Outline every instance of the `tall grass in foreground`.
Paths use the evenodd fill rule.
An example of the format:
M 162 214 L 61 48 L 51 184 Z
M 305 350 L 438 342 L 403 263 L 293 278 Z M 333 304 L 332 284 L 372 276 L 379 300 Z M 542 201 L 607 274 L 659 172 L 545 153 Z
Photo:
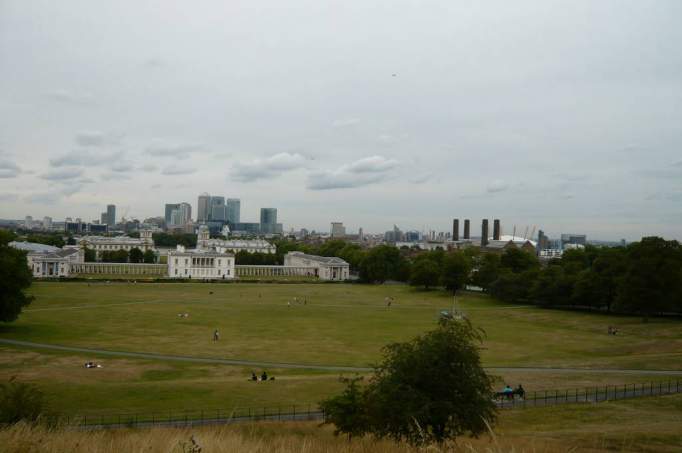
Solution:
M 507 440 L 494 437 L 475 439 L 462 438 L 458 442 L 438 447 L 432 446 L 419 449 L 412 448 L 406 444 L 364 438 L 349 442 L 343 437 L 334 437 L 329 429 L 318 429 L 316 424 L 280 423 L 239 426 L 220 426 L 193 428 L 165 428 L 87 431 L 59 429 L 50 430 L 40 426 L 32 426 L 20 423 L 0 431 L 0 451 L 8 453 L 27 453 L 36 452 L 59 453 L 65 452 L 80 453 L 131 453 L 135 452 L 166 453 L 241 453 L 245 452 L 264 453 L 377 453 L 423 452 L 516 453 L 566 452 L 574 450 L 552 443 L 517 438 Z

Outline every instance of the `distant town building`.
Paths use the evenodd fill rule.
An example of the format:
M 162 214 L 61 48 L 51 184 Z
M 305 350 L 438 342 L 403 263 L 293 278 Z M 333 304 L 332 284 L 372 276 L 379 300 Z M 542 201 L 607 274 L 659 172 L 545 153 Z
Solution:
M 334 280 L 341 281 L 349 279 L 349 264 L 341 258 L 335 257 L 325 257 L 305 254 L 301 252 L 295 251 L 286 253 L 284 260 L 284 266 L 298 266 L 305 267 L 307 266 L 316 268 L 316 276 L 322 280 Z
M 277 228 L 277 208 L 260 208 L 260 230 L 261 234 L 274 234 L 278 233 Z
M 249 253 L 257 253 L 272 254 L 276 253 L 276 246 L 262 239 L 246 240 L 227 240 L 214 238 L 210 238 L 209 229 L 205 226 L 200 226 L 197 235 L 197 249 L 206 250 L 214 250 L 220 253 L 226 253 L 230 252 L 235 254 L 241 251 L 245 251 Z
M 585 246 L 587 243 L 586 235 L 572 234 L 561 234 L 561 244 L 562 248 L 566 248 L 566 244 L 573 244 Z
M 84 252 L 79 246 L 67 246 L 60 248 L 47 245 L 27 242 L 18 242 L 14 241 L 9 243 L 10 246 L 27 252 L 27 264 L 35 278 L 48 278 L 69 277 L 72 264 L 84 262 Z
M 154 250 L 155 248 L 151 230 L 140 230 L 140 238 L 133 238 L 126 236 L 105 237 L 101 236 L 84 236 L 79 240 L 79 244 L 84 247 L 94 250 L 99 261 L 103 251 L 111 251 L 124 250 L 129 251 L 134 248 L 140 249 L 141 251 Z
M 344 238 L 346 235 L 346 230 L 342 222 L 332 222 L 331 225 L 331 237 L 335 239 L 338 238 Z
M 109 227 L 109 228 L 113 228 L 116 224 L 116 206 L 112 204 L 108 204 L 110 205 L 107 205 L 107 222 L 106 222 Z M 123 215 L 126 215 L 125 211 Z
M 229 198 L 226 200 L 227 214 L 227 222 L 231 224 L 240 223 L 240 199 Z
M 233 279 L 235 276 L 235 262 L 233 253 L 222 253 L 214 250 L 206 249 L 185 249 L 185 247 L 178 245 L 176 250 L 172 250 L 168 252 L 168 275 L 170 278 L 207 279 L 217 280 L 218 279 Z
M 209 220 L 210 212 L 210 201 L 211 197 L 208 193 L 204 193 L 199 195 L 198 199 L 197 212 L 197 223 L 204 223 Z
M 51 217 L 47 216 L 46 215 L 43 219 L 43 228 L 47 230 L 51 230 L 52 228 L 53 219 Z
M 24 228 L 29 230 L 33 228 L 33 220 L 32 216 L 25 216 L 24 223 Z

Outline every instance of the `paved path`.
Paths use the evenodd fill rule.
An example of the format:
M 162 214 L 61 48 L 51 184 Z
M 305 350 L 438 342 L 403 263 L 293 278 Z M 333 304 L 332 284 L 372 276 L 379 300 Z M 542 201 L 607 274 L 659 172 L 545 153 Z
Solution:
M 363 367 L 277 362 L 219 358 L 208 358 L 139 352 L 118 351 L 38 343 L 20 340 L 0 339 L 0 344 L 14 346 L 101 355 L 116 357 L 138 358 L 144 359 L 174 361 L 260 367 L 258 368 L 304 369 L 330 371 L 363 372 L 373 371 L 371 367 Z M 488 371 L 499 373 L 510 372 L 578 373 L 590 373 L 629 374 L 675 376 L 682 376 L 682 370 L 640 369 L 614 369 L 592 368 L 567 368 L 545 367 L 486 367 Z

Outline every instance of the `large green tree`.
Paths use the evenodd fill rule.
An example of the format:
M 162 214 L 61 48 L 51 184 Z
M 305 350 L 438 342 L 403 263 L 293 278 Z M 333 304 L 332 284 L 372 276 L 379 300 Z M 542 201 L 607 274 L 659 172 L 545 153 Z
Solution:
M 409 267 L 405 259 L 396 247 L 388 245 L 380 245 L 369 250 L 362 262 L 360 266 L 360 278 L 364 281 L 370 283 L 382 283 L 388 280 L 396 280 L 405 281 L 409 276 Z
M 447 289 L 454 292 L 464 287 L 469 282 L 472 269 L 472 260 L 470 256 L 460 251 L 456 251 L 446 254 L 443 258 L 441 268 L 441 273 L 440 280 L 442 285 Z
M 129 252 L 129 259 L 130 263 L 142 263 L 144 259 L 144 254 L 141 249 L 137 248 L 138 247 L 133 247 Z
M 618 307 L 624 310 L 642 314 L 646 318 L 653 314 L 675 311 L 682 311 L 682 249 L 677 241 L 667 241 L 659 237 L 645 237 L 638 243 L 631 244 L 627 251 L 627 267 L 619 286 L 616 301 Z
M 13 238 L 13 234 L 1 233 L 0 236 L 0 322 L 10 322 L 16 320 L 21 312 L 22 308 L 31 303 L 32 297 L 25 294 L 25 290 L 32 284 L 32 274 L 30 269 L 27 264 L 25 252 L 9 246 L 8 244 Z
M 416 445 L 435 442 L 439 443 L 466 433 L 478 435 L 486 431 L 486 422 L 492 425 L 496 417 L 496 407 L 492 399 L 492 378 L 487 375 L 481 364 L 479 350 L 483 335 L 482 331 L 473 328 L 469 322 L 442 319 L 437 328 L 408 342 L 392 344 L 385 348 L 383 361 L 378 365 L 367 389 L 367 400 L 370 431 L 377 436 L 407 441 Z
M 387 437 L 399 441 L 404 440 L 414 445 L 440 443 L 464 434 L 478 435 L 485 432 L 496 420 L 496 408 L 492 396 L 493 379 L 487 375 L 481 364 L 480 355 L 480 345 L 484 333 L 465 320 L 461 321 L 441 319 L 437 328 L 405 343 L 396 343 L 384 347 L 384 359 L 376 367 L 367 387 L 361 390 L 357 387 L 357 380 L 349 381 L 342 394 L 322 402 L 326 417 L 325 422 L 336 424 L 336 433 L 345 433 L 351 435 L 373 434 L 379 438 Z
M 428 259 L 419 259 L 411 266 L 410 279 L 410 285 L 415 286 L 422 286 L 427 289 L 438 284 L 440 275 L 439 265 L 435 261 Z

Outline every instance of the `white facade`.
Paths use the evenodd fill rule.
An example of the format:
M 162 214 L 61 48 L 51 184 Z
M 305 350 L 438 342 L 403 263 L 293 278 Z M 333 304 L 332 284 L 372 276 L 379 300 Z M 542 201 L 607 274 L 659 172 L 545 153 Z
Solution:
M 71 265 L 84 262 L 84 250 L 77 246 L 66 246 L 62 248 L 42 244 L 23 242 L 9 242 L 10 246 L 27 252 L 26 258 L 27 264 L 35 278 L 49 278 L 68 277 L 71 273 Z
M 220 253 L 236 253 L 240 251 L 245 251 L 249 253 L 261 253 L 272 254 L 276 253 L 276 246 L 262 239 L 248 240 L 233 240 L 211 239 L 208 228 L 202 225 L 199 229 L 197 235 L 197 249 L 206 250 L 214 250 Z
M 140 238 L 132 238 L 125 236 L 108 237 L 100 236 L 86 236 L 80 239 L 79 244 L 84 247 L 94 250 L 99 260 L 103 251 L 111 251 L 124 250 L 129 251 L 134 248 L 137 248 L 144 252 L 148 250 L 154 250 L 154 244 L 151 230 L 140 230 Z
M 168 277 L 173 278 L 214 279 L 233 279 L 235 276 L 235 262 L 233 254 L 201 249 L 191 249 L 187 250 L 182 246 L 178 246 L 177 249 L 168 252 Z
M 317 275 L 320 280 L 329 280 L 341 281 L 349 279 L 349 264 L 340 258 L 336 257 L 325 257 L 305 254 L 301 252 L 296 251 L 287 253 L 284 258 L 284 266 L 312 267 L 317 268 Z

